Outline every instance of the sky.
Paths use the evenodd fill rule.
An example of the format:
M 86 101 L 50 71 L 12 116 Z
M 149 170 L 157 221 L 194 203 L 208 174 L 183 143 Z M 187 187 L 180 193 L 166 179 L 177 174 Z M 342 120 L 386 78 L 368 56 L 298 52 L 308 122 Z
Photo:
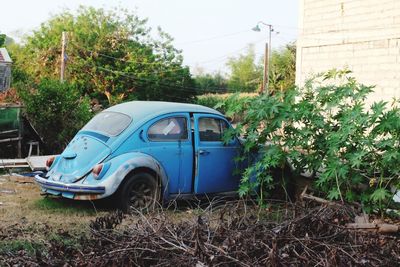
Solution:
M 272 48 L 277 49 L 290 42 L 296 40 L 297 36 L 298 0 L 162 0 L 40 0 L 30 1 L 14 0 L 2 2 L 2 8 L 7 12 L 2 12 L 0 18 L 0 32 L 8 35 L 18 41 L 24 34 L 28 34 L 53 15 L 62 12 L 64 8 L 75 10 L 81 5 L 105 8 L 122 7 L 136 11 L 140 18 L 148 18 L 148 25 L 155 29 L 158 25 L 174 38 L 175 47 L 182 50 L 185 65 L 189 65 L 195 74 L 202 71 L 207 73 L 220 72 L 224 73 L 227 71 L 226 64 L 227 59 L 237 56 L 245 52 L 248 44 L 254 44 L 258 58 L 263 56 L 265 43 L 268 38 L 268 28 L 260 24 L 261 32 L 252 31 L 253 27 L 260 21 L 273 25 L 274 31 L 272 35 Z

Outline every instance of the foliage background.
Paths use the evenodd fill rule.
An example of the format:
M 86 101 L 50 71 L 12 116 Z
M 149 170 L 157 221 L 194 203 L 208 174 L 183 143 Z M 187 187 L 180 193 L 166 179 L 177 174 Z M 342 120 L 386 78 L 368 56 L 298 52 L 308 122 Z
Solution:
M 196 85 L 199 93 L 203 92 L 208 93 L 224 93 L 228 92 L 232 93 L 241 92 L 259 92 L 261 88 L 263 80 L 263 58 L 259 58 L 255 53 L 253 45 L 249 45 L 248 49 L 244 53 L 234 57 L 230 57 L 227 62 L 228 74 L 224 75 L 219 72 L 211 74 L 205 74 L 201 72 L 194 77 Z M 271 68 L 269 74 L 269 91 L 273 93 L 279 91 L 283 91 L 294 86 L 295 82 L 296 52 L 296 47 L 295 43 L 290 43 L 284 47 L 274 50 L 271 57 Z
M 10 46 L 10 50 L 15 61 L 15 81 L 23 81 L 21 73 L 30 77 L 37 82 L 41 79 L 58 79 L 60 75 L 61 36 L 63 31 L 68 32 L 67 63 L 66 79 L 75 85 L 80 94 L 89 96 L 106 106 L 133 99 L 148 100 L 161 100 L 187 102 L 195 95 L 194 82 L 187 67 L 182 66 L 182 57 L 181 52 L 172 46 L 172 37 L 158 28 L 156 35 L 146 24 L 146 20 L 139 19 L 134 13 L 123 9 L 107 10 L 85 7 L 81 7 L 76 14 L 66 11 L 54 16 L 24 40 L 24 44 Z

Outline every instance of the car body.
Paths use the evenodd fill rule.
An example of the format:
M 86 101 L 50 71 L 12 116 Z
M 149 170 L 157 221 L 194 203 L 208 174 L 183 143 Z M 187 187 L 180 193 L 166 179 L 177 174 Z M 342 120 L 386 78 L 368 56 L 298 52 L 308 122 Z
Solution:
M 42 176 L 38 175 L 34 178 L 45 193 L 78 200 L 91 200 L 117 196 L 117 201 L 126 209 L 129 205 L 129 200 L 134 201 L 139 194 L 145 198 L 168 200 L 179 197 L 237 191 L 240 181 L 239 176 L 232 175 L 238 167 L 234 160 L 241 148 L 240 139 L 234 138 L 228 142 L 223 142 L 222 137 L 225 130 L 232 127 L 227 119 L 219 111 L 199 105 L 167 102 L 147 101 L 132 101 L 113 106 L 99 113 L 80 130 L 60 155 L 50 162 L 48 172 Z M 145 182 L 150 179 L 151 183 Z

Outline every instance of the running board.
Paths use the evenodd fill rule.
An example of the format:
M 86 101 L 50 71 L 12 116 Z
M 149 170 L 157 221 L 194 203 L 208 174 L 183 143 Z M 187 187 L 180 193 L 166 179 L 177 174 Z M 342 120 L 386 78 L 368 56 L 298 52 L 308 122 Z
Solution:
M 184 200 L 203 199 L 209 199 L 225 197 L 237 197 L 239 196 L 237 191 L 230 191 L 228 192 L 211 193 L 205 194 L 187 194 L 189 193 L 181 194 L 170 194 L 169 200 Z

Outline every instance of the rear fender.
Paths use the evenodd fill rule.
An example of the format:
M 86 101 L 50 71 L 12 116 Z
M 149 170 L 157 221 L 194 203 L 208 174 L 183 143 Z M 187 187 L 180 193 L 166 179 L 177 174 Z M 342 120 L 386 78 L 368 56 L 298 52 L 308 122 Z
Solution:
M 161 189 L 163 193 L 163 198 L 167 199 L 169 195 L 168 186 L 168 178 L 166 174 L 164 169 L 158 161 L 152 157 L 146 154 L 139 152 L 133 152 L 120 155 L 107 161 L 111 163 L 109 168 L 104 176 L 99 180 L 94 179 L 93 175 L 89 174 L 85 180 L 83 184 L 101 184 L 105 186 L 106 192 L 103 197 L 109 196 L 115 193 L 128 175 L 130 173 L 136 169 L 140 168 L 144 168 L 149 169 L 156 174 L 158 179 L 160 182 Z

